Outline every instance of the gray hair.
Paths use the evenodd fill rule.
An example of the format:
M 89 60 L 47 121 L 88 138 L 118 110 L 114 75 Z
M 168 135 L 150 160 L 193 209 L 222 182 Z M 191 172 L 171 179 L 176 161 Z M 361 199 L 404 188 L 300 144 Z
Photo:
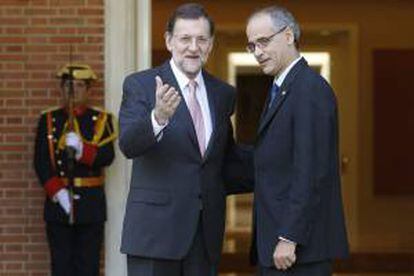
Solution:
M 284 8 L 280 6 L 274 5 L 273 6 L 267 7 L 254 12 L 249 18 L 248 22 L 256 16 L 266 14 L 270 16 L 274 26 L 277 31 L 285 27 L 289 27 L 292 31 L 294 35 L 294 39 L 296 47 L 300 46 L 299 45 L 299 41 L 301 33 L 299 24 L 294 17 L 291 12 Z

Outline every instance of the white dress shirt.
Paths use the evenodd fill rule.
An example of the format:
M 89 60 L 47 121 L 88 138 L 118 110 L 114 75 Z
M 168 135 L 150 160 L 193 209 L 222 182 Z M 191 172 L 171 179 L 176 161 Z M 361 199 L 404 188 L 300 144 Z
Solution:
M 282 73 L 277 79 L 275 76 L 274 81 L 274 83 L 279 86 L 280 88 L 283 83 L 283 82 L 290 71 L 294 66 L 295 64 L 299 62 L 299 60 L 303 57 L 301 56 L 300 56 L 292 62 L 290 64 Z
M 211 114 L 207 94 L 205 83 L 202 75 L 201 70 L 195 78 L 197 85 L 196 96 L 201 108 L 201 110 L 204 122 L 205 134 L 205 148 L 207 148 L 212 132 L 212 125 Z M 174 63 L 173 59 L 170 59 L 170 65 L 174 75 L 177 81 L 183 97 L 187 105 L 189 95 L 188 84 L 190 80 Z M 151 114 L 151 118 L 154 134 L 158 138 L 158 142 L 161 139 L 162 135 L 161 131 L 169 124 L 159 125 L 155 119 L 154 109 Z

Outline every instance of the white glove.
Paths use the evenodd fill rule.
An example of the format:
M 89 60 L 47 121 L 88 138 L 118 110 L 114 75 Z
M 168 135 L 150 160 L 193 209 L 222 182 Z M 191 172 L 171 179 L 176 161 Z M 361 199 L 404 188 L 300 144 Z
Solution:
M 79 160 L 81 158 L 83 151 L 83 143 L 79 136 L 74 132 L 68 132 L 66 135 L 66 146 L 74 148 L 76 152 L 75 156 L 76 160 Z
M 71 208 L 72 208 L 68 190 L 66 188 L 62 188 L 56 193 L 55 198 L 58 202 L 60 206 L 64 209 L 65 213 L 69 215 L 70 211 L 71 213 Z

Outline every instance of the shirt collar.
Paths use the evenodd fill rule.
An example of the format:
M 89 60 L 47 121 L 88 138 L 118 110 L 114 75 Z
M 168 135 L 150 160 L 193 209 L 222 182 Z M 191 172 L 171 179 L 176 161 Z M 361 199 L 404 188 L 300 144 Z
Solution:
M 176 79 L 178 83 L 179 87 L 181 91 L 184 91 L 190 80 L 176 65 L 172 58 L 171 57 L 170 64 L 171 68 Z M 203 86 L 204 84 L 204 82 L 202 76 L 201 69 L 200 71 L 196 76 L 194 80 L 195 80 L 198 86 Z
M 275 77 L 274 82 L 274 83 L 280 87 L 283 83 L 283 82 L 290 71 L 294 66 L 296 64 L 297 64 L 302 57 L 303 56 L 299 56 L 299 57 L 290 63 L 290 64 L 282 73 L 277 79 Z

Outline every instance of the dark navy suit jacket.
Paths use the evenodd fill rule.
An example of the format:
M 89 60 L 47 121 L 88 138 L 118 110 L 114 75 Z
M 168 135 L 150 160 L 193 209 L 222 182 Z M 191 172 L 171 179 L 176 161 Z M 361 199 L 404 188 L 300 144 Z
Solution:
M 255 172 L 254 219 L 255 223 L 254 236 L 259 262 L 262 266 L 274 266 L 272 255 L 280 236 L 297 242 L 297 263 L 303 263 L 320 261 L 347 256 L 348 250 L 341 195 L 338 155 L 338 131 L 337 108 L 335 96 L 329 84 L 309 67 L 303 58 L 289 72 L 281 87 L 280 92 L 271 107 L 263 113 L 258 131 L 258 136 L 254 154 Z
M 234 88 L 203 71 L 203 73 L 212 120 L 213 131 L 203 159 L 200 154 L 195 132 L 189 112 L 183 98 L 163 132 L 161 140 L 157 142 L 153 132 L 150 115 L 155 103 L 155 76 L 159 75 L 164 82 L 175 87 L 179 92 L 179 86 L 167 61 L 162 66 L 145 71 L 131 74 L 124 80 L 122 105 L 119 114 L 120 126 L 119 147 L 126 157 L 133 159 L 132 174 L 123 227 L 121 251 L 126 254 L 144 257 L 179 260 L 187 254 L 195 235 L 200 215 L 202 215 L 202 225 L 209 258 L 214 263 L 218 261 L 221 252 L 225 220 L 226 192 L 223 181 L 223 166 L 226 154 L 233 145 L 232 129 L 230 121 L 235 99 L 235 92 Z

